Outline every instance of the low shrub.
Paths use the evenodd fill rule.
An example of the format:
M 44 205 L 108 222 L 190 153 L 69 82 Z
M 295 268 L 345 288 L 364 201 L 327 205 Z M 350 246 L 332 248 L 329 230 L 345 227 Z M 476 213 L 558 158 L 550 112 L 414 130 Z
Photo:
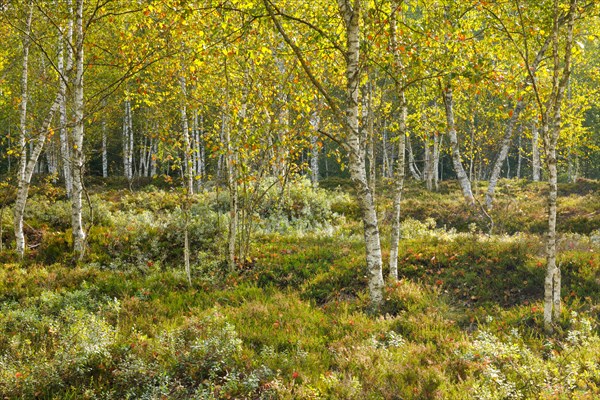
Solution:
M 472 398 L 485 399 L 530 398 L 596 398 L 600 393 L 600 364 L 596 356 L 600 348 L 600 339 L 594 331 L 592 321 L 574 314 L 571 328 L 563 341 L 550 340 L 546 341 L 542 352 L 533 350 L 529 347 L 516 329 L 511 330 L 510 334 L 499 337 L 485 329 L 478 332 L 474 341 L 463 354 L 464 359 L 478 364 L 479 373 L 475 375 L 472 390 Z

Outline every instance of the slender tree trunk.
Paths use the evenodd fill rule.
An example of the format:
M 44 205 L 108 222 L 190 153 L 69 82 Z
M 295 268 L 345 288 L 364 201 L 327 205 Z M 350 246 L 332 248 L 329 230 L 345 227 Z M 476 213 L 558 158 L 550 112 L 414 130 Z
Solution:
M 438 132 L 434 132 L 433 158 L 433 178 L 434 188 L 437 192 L 439 189 L 439 178 L 440 156 L 441 138 Z
M 522 132 L 523 128 L 520 124 L 517 130 L 518 138 L 517 148 L 518 152 L 517 157 L 517 165 L 516 178 L 519 179 L 521 178 L 522 158 Z
M 556 149 L 550 146 L 546 154 L 546 163 L 548 170 L 548 182 L 549 186 L 548 201 L 548 227 L 546 247 L 546 259 L 547 265 L 544 289 L 544 321 L 547 329 L 549 329 L 554 319 L 559 318 L 561 306 L 560 299 L 560 270 L 556 262 L 556 226 L 557 204 L 557 192 L 558 194 L 557 180 Z M 547 126 L 542 129 L 546 130 Z M 546 135 L 547 131 L 542 134 Z
M 373 92 L 372 83 L 369 81 L 367 85 L 366 98 L 366 132 L 367 148 L 369 163 L 369 182 L 371 187 L 372 195 L 375 199 L 376 193 L 376 168 L 375 145 L 376 139 L 374 129 L 373 100 L 372 101 Z
M 387 124 L 385 121 L 382 131 L 382 175 L 387 178 L 391 178 L 392 177 L 390 161 L 388 153 L 388 141 Z
M 227 176 L 230 195 L 230 212 L 228 235 L 228 263 L 230 271 L 234 271 L 236 267 L 236 247 L 238 223 L 238 211 L 239 203 L 236 171 L 235 166 L 235 156 L 231 140 L 231 136 L 228 121 L 227 111 L 223 109 L 222 118 L 222 125 L 221 130 L 225 139 L 226 153 Z
M 407 107 L 405 96 L 403 90 L 400 95 L 401 102 L 400 125 L 398 143 L 398 158 L 396 164 L 396 172 L 394 190 L 394 199 L 391 238 L 391 243 L 389 264 L 391 280 L 398 281 L 398 258 L 399 242 L 401 238 L 401 226 L 400 222 L 401 212 L 401 202 L 403 190 L 405 173 L 405 154 Z
M 398 158 L 396 164 L 396 171 L 394 190 L 394 199 L 391 237 L 390 256 L 389 260 L 390 276 L 393 281 L 398 281 L 398 262 L 399 242 L 401 238 L 401 226 L 400 222 L 401 212 L 401 203 L 405 174 L 405 162 L 407 127 L 407 117 L 408 109 L 406 97 L 403 86 L 398 83 L 396 85 L 400 101 L 400 108 L 398 140 Z M 400 75 L 403 68 L 402 62 L 398 47 L 397 34 L 397 12 L 393 11 L 390 18 L 390 43 L 394 57 L 394 66 L 398 75 Z
M 151 165 L 153 156 L 154 144 L 154 138 L 150 137 L 148 143 L 148 147 L 146 155 L 145 165 L 146 175 L 147 177 L 151 177 Z
M 311 115 L 310 122 L 311 125 L 315 134 L 311 135 L 310 142 L 311 145 L 310 150 L 310 174 L 312 186 L 315 188 L 318 187 L 319 177 L 319 143 L 317 134 L 320 129 L 320 124 L 319 107 L 316 106 L 315 109 Z M 318 101 L 314 103 L 318 103 Z
M 108 176 L 108 167 L 107 144 L 107 136 L 106 121 L 104 117 L 103 116 L 102 123 L 102 168 L 103 178 L 107 178 Z
M 23 216 L 31 177 L 27 178 L 27 169 L 28 165 L 27 160 L 27 122 L 28 86 L 28 66 L 30 42 L 31 26 L 33 10 L 33 2 L 29 1 L 29 7 L 25 30 L 22 37 L 23 47 L 23 52 L 21 84 L 21 101 L 19 109 L 20 115 L 20 125 L 19 140 L 20 160 L 17 180 L 18 184 L 18 191 L 15 203 L 14 216 L 14 230 L 16 242 L 16 251 L 22 258 L 24 254 L 25 240 L 23 229 Z M 34 158 L 32 153 L 31 158 Z
M 360 0 L 338 0 L 341 12 L 345 22 L 347 51 L 346 62 L 346 103 L 347 143 L 349 154 L 349 164 L 350 176 L 357 189 L 358 202 L 362 211 L 366 249 L 367 270 L 369 275 L 369 290 L 372 304 L 375 308 L 379 308 L 383 301 L 383 288 L 384 284 L 382 272 L 382 258 L 378 219 L 373 198 L 366 175 L 364 151 L 361 142 L 359 126 L 359 104 L 358 100 L 360 76 L 359 62 L 360 34 L 359 22 L 360 18 Z
M 475 117 L 474 116 L 470 121 L 470 149 L 469 172 L 469 179 L 472 183 L 473 182 L 474 175 L 473 177 L 474 170 L 475 154 L 475 141 L 474 139 L 476 127 L 475 129 L 474 119 Z
M 28 157 L 27 156 L 27 138 L 28 134 L 27 123 L 27 107 L 29 99 L 28 84 L 29 56 L 31 27 L 33 11 L 33 1 L 30 0 L 28 4 L 28 12 L 25 29 L 22 38 L 23 51 L 21 83 L 21 100 L 19 109 L 20 119 L 20 128 L 19 141 L 20 159 L 18 179 L 21 181 L 25 179 L 25 171 Z
M 139 176 L 143 177 L 147 176 L 146 168 L 146 163 L 148 148 L 148 139 L 144 130 L 140 132 L 139 155 L 138 166 Z
M 197 115 L 198 121 L 198 141 L 197 139 L 199 156 L 198 159 L 199 163 L 198 168 L 198 172 L 201 178 L 204 179 L 206 178 L 206 160 L 204 140 L 204 116 L 200 114 L 199 118 Z
M 123 119 L 122 136 L 123 158 L 123 174 L 128 180 L 130 179 L 128 171 L 129 171 L 128 158 L 128 147 L 129 143 L 128 136 L 127 110 L 127 99 L 125 105 L 125 113 Z
M 158 149 L 158 140 L 154 140 L 152 144 L 152 146 L 150 154 L 150 176 L 152 177 L 156 176 L 157 172 L 156 153 L 157 155 Z
M 452 157 L 454 169 L 465 199 L 467 203 L 472 207 L 475 203 L 474 196 L 473 196 L 470 182 L 462 164 L 457 134 L 454 120 L 453 99 L 453 93 L 452 88 L 449 84 L 444 91 L 444 101 L 448 131 L 452 152 Z
M 540 182 L 541 163 L 539 149 L 539 133 L 537 125 L 534 121 L 532 124 L 532 178 L 534 182 Z
M 194 177 L 196 184 L 196 191 L 200 191 L 203 174 L 203 170 L 201 157 L 202 155 L 201 148 L 202 146 L 200 136 L 199 120 L 198 113 L 197 109 L 194 108 L 192 118 L 192 136 L 191 140 L 192 156 L 192 160 L 193 168 L 195 176 Z
M 124 174 L 126 179 L 130 181 L 133 177 L 134 171 L 133 172 L 134 166 L 133 154 L 134 148 L 133 123 L 132 119 L 131 102 L 128 98 L 125 102 L 125 114 L 123 124 L 123 146 Z
M 422 180 L 423 176 L 419 170 L 417 164 L 416 166 L 416 161 L 414 155 L 410 138 L 410 136 L 409 135 L 406 139 L 408 150 L 409 166 L 409 170 L 413 178 L 414 179 L 418 181 Z
M 128 155 L 129 175 L 129 179 L 133 179 L 135 173 L 134 168 L 135 163 L 134 160 L 134 149 L 135 141 L 133 127 L 133 119 L 131 107 L 131 103 L 129 100 L 127 103 L 128 111 L 127 115 L 128 133 Z
M 188 194 L 192 195 L 194 191 L 194 187 L 193 183 L 194 177 L 193 165 L 191 159 L 191 150 L 187 110 L 185 102 L 187 97 L 187 91 L 185 77 L 180 77 L 180 83 L 184 100 L 181 106 L 181 112 L 182 130 L 184 146 L 184 152 L 185 174 Z
M 190 257 L 189 234 L 189 216 L 187 215 L 185 216 L 184 233 L 184 266 L 189 287 L 193 286 L 192 285 L 191 273 L 190 262 Z M 186 210 L 186 215 L 188 212 Z
M 559 57 L 559 9 L 558 0 L 554 0 L 554 16 L 552 36 L 553 52 L 553 68 L 552 91 L 546 105 L 546 111 L 543 115 L 542 120 L 543 125 L 542 130 L 548 175 L 549 192 L 548 197 L 548 228 L 546 248 L 546 257 L 547 265 L 544 289 L 544 323 L 546 330 L 551 331 L 553 323 L 561 316 L 561 274 L 560 267 L 556 262 L 556 221 L 558 188 L 557 183 L 557 167 L 556 148 L 561 128 L 561 107 L 570 76 L 574 26 L 577 7 L 577 0 L 571 0 L 567 17 L 567 27 L 564 60 L 561 64 Z
M 424 178 L 426 185 L 427 190 L 431 191 L 433 188 L 433 174 L 434 166 L 432 154 L 431 149 L 431 145 L 428 137 L 426 137 L 424 141 L 424 165 L 423 172 Z
M 56 145 L 55 140 L 51 140 L 45 152 L 46 157 L 46 161 L 48 172 L 52 177 L 53 183 L 56 183 L 57 179 L 58 167 L 58 157 Z
M 360 40 L 360 0 L 338 0 L 339 11 L 344 21 L 346 38 L 346 82 L 345 113 L 341 112 L 333 98 L 316 79 L 302 53 L 295 43 L 289 37 L 277 19 L 271 3 L 267 0 L 262 1 L 278 31 L 293 51 L 310 80 L 323 96 L 333 111 L 336 118 L 344 127 L 346 135 L 343 145 L 348 154 L 348 160 L 350 175 L 356 189 L 358 202 L 362 213 L 366 251 L 366 260 L 369 284 L 369 289 L 372 306 L 376 309 L 380 307 L 383 301 L 383 288 L 382 259 L 378 220 L 374 202 L 368 183 L 365 167 L 364 140 L 359 129 L 359 109 L 358 96 L 360 77 L 359 58 Z
M 225 63 L 225 73 L 227 81 L 225 97 L 225 104 L 222 110 L 221 135 L 224 139 L 225 149 L 225 159 L 227 171 L 227 179 L 230 196 L 230 213 L 228 235 L 228 264 L 230 271 L 234 271 L 236 267 L 236 251 L 238 224 L 239 206 L 238 179 L 236 166 L 237 162 L 232 141 L 229 123 L 229 77 L 227 67 Z M 244 123 L 245 113 L 245 99 L 239 113 L 240 125 Z M 247 96 L 246 89 L 244 89 L 244 98 Z
M 23 179 L 19 179 L 14 211 L 14 231 L 16 239 L 16 251 L 22 257 L 24 254 L 25 240 L 23 232 L 23 220 L 31 179 L 35 170 L 36 165 L 50 131 L 50 127 L 53 117 L 59 106 L 60 100 L 60 95 L 58 95 L 51 106 L 38 134 L 35 140 L 34 146 L 26 165 Z
M 75 36 L 76 39 L 75 54 L 75 64 L 76 72 L 73 92 L 74 96 L 74 102 L 73 102 L 75 122 L 73 130 L 73 183 L 72 206 L 72 221 L 73 245 L 74 253 L 80 261 L 83 258 L 85 250 L 85 232 L 83 228 L 82 215 L 82 203 L 83 185 L 84 161 L 83 145 L 84 135 L 84 72 L 83 19 L 83 6 L 84 0 L 76 0 L 76 7 Z
M 73 27 L 74 23 L 72 3 L 71 0 L 67 0 L 67 4 L 69 16 L 67 27 L 67 35 L 65 39 L 62 29 L 59 33 L 59 46 L 58 65 L 60 82 L 59 83 L 59 92 L 62 93 L 59 108 L 59 119 L 60 131 L 59 131 L 62 167 L 62 172 L 65 183 L 66 194 L 69 199 L 72 197 L 73 184 L 72 163 L 72 146 L 69 127 L 67 125 L 68 118 L 67 109 L 67 84 L 69 79 L 68 75 L 72 69 L 73 65 Z M 66 67 L 65 64 L 65 47 L 66 49 Z

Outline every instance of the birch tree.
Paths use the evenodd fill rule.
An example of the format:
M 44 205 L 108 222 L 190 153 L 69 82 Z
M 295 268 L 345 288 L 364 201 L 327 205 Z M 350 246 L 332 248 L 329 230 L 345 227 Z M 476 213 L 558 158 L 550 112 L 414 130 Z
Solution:
M 404 184 L 405 166 L 405 147 L 407 131 L 407 117 L 408 107 L 404 87 L 405 83 L 403 79 L 398 79 L 396 86 L 397 92 L 400 103 L 399 120 L 398 147 L 398 157 L 395 168 L 394 186 L 393 213 L 391 239 L 391 245 L 389 262 L 390 274 L 392 280 L 398 280 L 398 250 L 401 233 L 400 218 L 402 193 Z M 394 71 L 400 77 L 404 72 L 398 44 L 397 33 L 397 12 L 399 5 L 393 3 L 390 19 L 390 44 L 394 59 Z
M 72 168 L 73 180 L 71 216 L 73 241 L 73 249 L 76 257 L 80 260 L 83 258 L 85 251 L 85 243 L 86 235 L 84 230 L 82 218 L 83 208 L 82 200 L 83 194 L 83 181 L 85 162 L 83 149 L 84 133 L 84 39 L 83 21 L 84 0 L 76 0 L 75 9 L 75 76 L 73 84 L 73 96 L 74 124 L 72 132 Z
M 377 308 L 383 303 L 383 288 L 382 259 L 378 217 L 377 216 L 373 196 L 367 178 L 365 152 L 362 144 L 367 140 L 359 128 L 359 86 L 361 77 L 359 60 L 360 56 L 360 27 L 362 2 L 358 0 L 338 0 L 339 15 L 343 24 L 343 36 L 345 40 L 345 46 L 336 45 L 337 49 L 343 51 L 345 64 L 345 90 L 341 108 L 331 94 L 323 85 L 307 61 L 302 51 L 290 37 L 277 16 L 281 12 L 268 0 L 262 0 L 277 30 L 294 53 L 304 71 L 313 85 L 323 97 L 333 112 L 338 123 L 344 128 L 344 138 L 340 143 L 343 147 L 348 157 L 348 166 L 352 181 L 356 189 L 358 202 L 361 210 L 366 251 L 366 263 L 369 285 L 369 291 L 372 305 Z

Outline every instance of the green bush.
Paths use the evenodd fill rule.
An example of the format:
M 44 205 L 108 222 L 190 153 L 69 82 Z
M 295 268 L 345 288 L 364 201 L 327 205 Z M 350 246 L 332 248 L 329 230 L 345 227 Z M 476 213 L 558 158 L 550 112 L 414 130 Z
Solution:
M 477 334 L 476 338 L 463 355 L 467 361 L 479 363 L 480 373 L 475 377 L 472 389 L 473 398 L 489 399 L 528 398 L 596 398 L 600 393 L 600 364 L 596 356 L 600 350 L 600 338 L 594 333 L 592 321 L 574 315 L 573 326 L 563 342 L 546 341 L 542 353 L 532 350 L 525 342 L 517 330 L 513 329 L 508 336 L 501 338 L 483 329 Z

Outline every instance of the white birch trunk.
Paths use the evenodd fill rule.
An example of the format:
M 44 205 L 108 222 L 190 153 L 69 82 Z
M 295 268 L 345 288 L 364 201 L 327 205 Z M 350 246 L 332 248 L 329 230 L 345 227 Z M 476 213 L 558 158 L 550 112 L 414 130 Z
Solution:
M 373 99 L 372 101 L 372 85 L 369 81 L 367 91 L 367 135 L 366 139 L 368 142 L 367 151 L 368 149 L 369 167 L 369 180 L 373 198 L 376 198 L 376 161 L 375 146 L 376 138 L 374 130 Z
M 14 232 L 16 240 L 16 251 L 22 259 L 24 254 L 25 244 L 25 239 L 23 229 L 23 223 L 24 215 L 31 179 L 34 172 L 39 157 L 42 151 L 50 129 L 50 125 L 54 115 L 59 106 L 60 100 L 60 95 L 58 95 L 51 106 L 38 134 L 35 140 L 33 149 L 25 166 L 23 178 L 19 179 L 14 211 Z
M 310 174 L 312 186 L 316 188 L 318 186 L 319 178 L 319 151 L 320 151 L 317 133 L 320 129 L 320 119 L 318 107 L 311 113 L 310 123 L 312 127 L 315 134 L 311 135 L 310 140 Z
M 132 179 L 134 176 L 134 156 L 133 158 L 134 152 L 134 145 L 135 143 L 133 127 L 133 119 L 131 107 L 131 103 L 129 100 L 127 103 L 128 111 L 127 115 L 128 133 L 128 155 L 129 175 L 129 179 Z
M 73 10 L 71 0 L 67 0 L 69 17 L 67 25 L 67 35 L 65 39 L 62 29 L 59 34 L 59 48 L 58 67 L 61 80 L 59 84 L 59 90 L 62 94 L 59 109 L 59 117 L 60 133 L 59 131 L 63 179 L 64 178 L 67 197 L 70 199 L 72 195 L 73 182 L 72 165 L 72 147 L 71 140 L 67 123 L 68 119 L 67 110 L 67 91 L 68 75 L 72 69 L 73 65 L 73 45 L 72 41 L 73 33 Z M 66 49 L 66 67 L 65 64 L 65 47 Z
M 546 274 L 544 288 L 544 327 L 551 332 L 553 323 L 561 316 L 561 274 L 560 267 L 556 262 L 556 223 L 558 187 L 557 182 L 557 167 L 556 148 L 561 128 L 561 107 L 570 76 L 574 26 L 577 7 L 577 0 L 571 0 L 567 17 L 567 27 L 564 60 L 561 64 L 559 57 L 559 11 L 558 0 L 554 2 L 554 20 L 552 36 L 553 50 L 553 81 L 552 91 L 546 106 L 547 107 L 542 119 L 543 127 L 542 131 L 548 176 L 549 191 L 548 198 L 548 228 L 546 248 Z M 562 65 L 562 75 L 560 70 Z
M 372 306 L 377 309 L 382 305 L 384 284 L 382 270 L 382 259 L 378 220 L 372 195 L 367 181 L 364 149 L 362 145 L 363 139 L 359 130 L 359 112 L 358 93 L 360 78 L 359 57 L 360 41 L 360 0 L 338 0 L 339 11 L 344 21 L 346 38 L 346 82 L 345 113 L 342 113 L 334 99 L 316 79 L 302 53 L 286 33 L 277 18 L 271 4 L 268 0 L 262 0 L 270 17 L 288 45 L 292 48 L 302 67 L 313 84 L 324 97 L 328 104 L 332 109 L 337 120 L 343 125 L 346 135 L 343 145 L 348 154 L 350 175 L 356 190 L 357 199 L 362 213 L 366 252 L 366 259 L 370 297 Z
M 20 127 L 19 142 L 20 160 L 18 178 L 19 181 L 25 180 L 25 171 L 28 157 L 27 156 L 27 139 L 28 135 L 27 122 L 27 107 L 29 99 L 28 84 L 29 56 L 31 27 L 33 12 L 33 1 L 29 1 L 28 6 L 28 11 L 25 29 L 22 36 L 23 56 L 21 73 L 21 100 L 19 110 L 19 129 Z
M 198 173 L 201 178 L 199 182 L 200 184 L 206 176 L 206 167 L 204 139 L 203 137 L 204 133 L 204 119 L 203 115 L 196 115 L 198 120 L 197 124 L 198 128 L 197 135 L 197 140 L 198 162 Z
M 123 153 L 124 171 L 124 175 L 128 181 L 133 178 L 133 168 L 134 162 L 133 158 L 134 144 L 133 125 L 132 118 L 131 103 L 129 99 L 127 99 L 124 104 L 125 108 L 125 113 L 123 121 Z
M 534 182 L 540 182 L 541 162 L 539 150 L 539 133 L 537 125 L 534 121 L 532 124 L 532 178 Z
M 58 167 L 58 161 L 57 150 L 54 139 L 49 144 L 45 151 L 46 157 L 47 169 L 52 178 L 53 183 L 56 183 L 57 179 Z
M 367 179 L 365 165 L 364 149 L 361 145 L 361 141 L 359 126 L 359 107 L 358 98 L 360 77 L 359 60 L 360 38 L 360 0 L 337 0 L 345 23 L 347 52 L 346 57 L 346 108 L 347 144 L 349 155 L 349 167 L 351 178 L 357 190 L 358 201 L 362 211 L 366 249 L 366 260 L 369 282 L 369 290 L 371 302 L 374 308 L 379 308 L 383 301 L 383 288 L 384 284 L 382 272 L 382 258 L 378 219 L 372 194 Z
M 464 197 L 468 205 L 473 206 L 475 203 L 474 197 L 472 193 L 471 184 L 462 164 L 457 134 L 454 120 L 453 99 L 453 93 L 452 88 L 449 84 L 444 91 L 444 100 L 448 132 L 451 146 L 453 164 L 456 175 Z
M 405 174 L 405 154 L 407 110 L 407 106 L 404 92 L 400 92 L 401 104 L 400 125 L 398 145 L 398 158 L 396 164 L 396 172 L 394 190 L 394 204 L 392 222 L 391 241 L 390 256 L 389 261 L 390 275 L 393 281 L 398 281 L 398 258 L 399 242 L 401 238 L 401 226 L 400 222 L 401 212 L 401 202 L 403 190 Z
M 439 132 L 434 132 L 433 156 L 433 178 L 434 188 L 437 192 L 439 189 L 439 185 L 440 155 L 441 143 L 442 139 L 438 133 Z
M 83 6 L 84 0 L 77 0 L 76 5 L 75 38 L 76 38 L 75 53 L 75 70 L 76 68 L 75 81 L 73 87 L 74 100 L 73 104 L 74 110 L 75 123 L 73 129 L 73 182 L 72 205 L 72 218 L 73 249 L 76 256 L 80 261 L 83 258 L 85 250 L 85 233 L 82 220 L 82 207 L 84 160 L 83 146 L 84 134 L 84 68 L 83 27 Z
M 234 271 L 236 267 L 236 250 L 238 219 L 238 199 L 237 176 L 235 166 L 235 156 L 231 140 L 230 130 L 228 120 L 227 111 L 223 109 L 222 118 L 222 125 L 221 127 L 222 135 L 225 139 L 226 153 L 227 181 L 230 194 L 230 212 L 228 235 L 228 266 L 230 271 Z
M 19 126 L 20 130 L 19 135 L 19 145 L 20 157 L 19 168 L 17 177 L 18 187 L 18 194 L 15 202 L 14 217 L 14 228 L 16 243 L 16 251 L 22 258 L 24 253 L 25 240 L 23 230 L 23 215 L 27 198 L 28 190 L 31 177 L 27 178 L 28 161 L 26 144 L 27 142 L 27 122 L 28 86 L 28 75 L 30 39 L 32 17 L 33 11 L 33 3 L 31 0 L 28 5 L 29 7 L 25 30 L 22 37 L 23 47 L 23 51 L 21 83 L 21 101 L 19 109 L 20 116 Z M 35 163 L 32 168 L 32 173 L 35 166 Z
M 388 141 L 387 122 L 383 125 L 382 138 L 382 175 L 387 178 L 391 178 L 393 176 L 391 163 L 390 162 L 390 158 L 388 152 Z
M 130 168 L 128 163 L 129 161 L 128 155 L 129 137 L 128 131 L 127 112 L 127 99 L 124 105 L 125 105 L 125 113 L 123 119 L 122 137 L 123 157 L 123 174 L 129 181 L 131 178 L 129 172 Z
M 287 156 L 286 158 L 284 147 L 286 139 L 289 133 L 289 95 L 286 90 L 285 83 L 282 83 L 278 91 L 277 98 L 277 109 L 278 107 L 276 136 L 277 140 L 273 149 L 275 158 L 273 166 L 274 176 L 282 178 L 287 168 Z M 281 76 L 286 76 L 286 67 L 283 60 L 276 56 L 275 57 L 275 62 Z
M 148 143 L 148 144 L 145 161 L 145 167 L 146 175 L 147 177 L 151 177 L 151 161 L 153 153 L 154 142 L 154 138 L 150 137 Z
M 406 141 L 408 150 L 409 166 L 409 170 L 414 180 L 421 181 L 423 178 L 423 174 L 422 176 L 421 172 L 416 164 L 416 161 L 414 155 L 410 138 L 410 136 L 408 136 L 407 138 L 406 136 Z
M 403 86 L 397 83 L 395 88 L 399 91 L 400 109 L 398 147 L 398 158 L 396 164 L 396 174 L 394 184 L 394 201 L 392 222 L 390 256 L 389 260 L 390 276 L 393 281 L 398 281 L 398 260 L 399 242 L 401 238 L 401 226 L 400 222 L 401 212 L 401 201 L 404 183 L 405 173 L 405 164 L 407 121 L 408 106 Z M 401 76 L 403 67 L 397 41 L 397 11 L 393 11 L 390 17 L 390 39 L 392 50 L 394 57 L 394 66 L 398 75 Z
M 158 152 L 158 140 L 154 141 L 150 155 L 150 176 L 152 177 L 156 176 L 157 172 L 157 167 L 156 158 L 155 156 Z
M 179 79 L 183 97 L 183 101 L 180 109 L 181 113 L 182 133 L 184 145 L 185 178 L 187 187 L 187 193 L 191 196 L 194 192 L 194 187 L 193 183 L 194 177 L 193 164 L 191 158 L 191 148 L 189 126 L 186 103 L 187 95 L 187 89 L 185 77 L 180 77 Z
M 518 151 L 517 156 L 517 165 L 516 178 L 519 179 L 521 178 L 522 160 L 522 129 L 523 131 L 522 125 L 519 125 L 519 126 L 517 130 L 518 137 L 517 148 Z
M 190 140 L 191 154 L 190 153 L 192 166 L 194 173 L 194 180 L 199 183 L 199 174 L 200 176 L 199 167 L 199 162 L 198 127 L 198 116 L 197 111 L 195 108 L 192 112 L 192 123 Z M 194 187 L 198 188 L 197 183 Z
M 434 165 L 432 153 L 431 149 L 432 147 L 429 138 L 425 138 L 424 143 L 424 168 L 423 172 L 427 190 L 433 190 L 433 175 Z
M 106 121 L 104 117 L 102 120 L 102 150 L 101 148 L 102 154 L 102 170 L 103 178 L 107 178 L 108 176 L 108 167 L 107 144 L 107 136 Z

